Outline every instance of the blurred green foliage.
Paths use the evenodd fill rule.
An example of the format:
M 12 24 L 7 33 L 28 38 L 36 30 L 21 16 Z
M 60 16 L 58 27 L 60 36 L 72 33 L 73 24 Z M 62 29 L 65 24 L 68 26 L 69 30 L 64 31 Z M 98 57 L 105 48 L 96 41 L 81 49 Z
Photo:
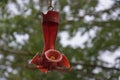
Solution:
M 93 29 L 97 29 L 95 36 L 93 39 L 90 35 L 89 37 L 88 41 L 85 42 L 83 48 L 79 47 L 80 46 L 73 48 L 72 46 L 68 46 L 64 47 L 60 42 L 61 39 L 58 35 L 56 43 L 56 48 L 65 54 L 69 59 L 73 68 L 70 72 L 64 72 L 52 71 L 47 74 L 42 73 L 38 70 L 32 70 L 27 68 L 26 65 L 33 56 L 38 52 L 42 52 L 43 46 L 43 36 L 41 28 L 41 20 L 42 20 L 41 16 L 41 12 L 43 11 L 47 11 L 48 5 L 48 0 L 0 0 L 0 80 L 119 80 L 120 78 L 120 57 L 116 58 L 116 63 L 118 63 L 111 67 L 107 66 L 108 63 L 105 62 L 99 59 L 100 51 L 105 51 L 107 50 L 113 52 L 120 47 L 120 4 L 119 0 L 113 0 L 113 5 L 110 6 L 110 8 L 98 11 L 96 11 L 96 8 L 99 3 L 99 0 L 53 0 L 55 9 L 60 11 L 60 25 L 58 34 L 59 34 L 63 31 L 67 31 L 68 32 L 70 37 L 68 38 L 70 39 L 74 37 L 78 31 L 81 31 L 83 35 L 90 32 Z M 21 43 L 17 41 L 16 35 L 22 36 L 26 35 L 28 36 L 28 40 L 23 40 L 24 44 Z M 86 16 L 90 17 L 94 18 L 90 21 L 86 21 Z M 102 16 L 105 16 L 103 15 L 107 15 L 106 19 L 104 20 Z M 89 46 L 89 41 L 91 42 L 91 46 Z M 66 14 L 66 6 L 68 11 Z M 93 71 L 97 70 L 98 72 L 96 73 Z M 21 5 L 19 1 L 23 3 Z M 15 13 L 14 10 L 18 10 Z M 116 15 L 111 15 L 114 13 Z M 69 26 L 68 28 L 66 27 Z

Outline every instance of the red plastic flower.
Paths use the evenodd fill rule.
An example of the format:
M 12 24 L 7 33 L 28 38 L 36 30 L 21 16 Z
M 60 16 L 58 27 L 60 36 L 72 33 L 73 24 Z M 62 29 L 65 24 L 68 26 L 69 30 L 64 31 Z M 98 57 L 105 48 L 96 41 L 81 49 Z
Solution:
M 65 67 L 68 69 L 70 69 L 70 65 L 68 60 L 65 55 L 60 53 L 59 51 L 52 49 L 49 50 L 44 53 L 44 55 L 40 56 L 37 54 L 34 56 L 31 62 L 32 63 L 37 65 L 37 68 L 41 70 L 41 71 L 46 73 L 50 70 L 62 70 L 64 66 Z
M 43 19 L 42 26 L 44 37 L 44 48 L 41 56 L 40 56 L 37 54 L 34 56 L 31 62 L 32 63 L 38 66 L 36 67 L 41 70 L 41 71 L 46 73 L 50 70 L 63 70 L 65 66 L 67 69 L 70 69 L 70 65 L 68 60 L 66 56 L 58 51 L 59 50 L 55 50 L 55 44 L 57 33 L 59 21 L 59 13 L 55 11 L 48 11 L 48 13 L 47 14 L 43 14 Z

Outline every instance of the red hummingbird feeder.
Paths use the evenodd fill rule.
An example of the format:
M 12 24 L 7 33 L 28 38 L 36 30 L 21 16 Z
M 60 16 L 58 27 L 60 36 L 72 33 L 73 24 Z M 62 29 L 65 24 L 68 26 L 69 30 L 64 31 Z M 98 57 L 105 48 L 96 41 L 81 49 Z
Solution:
M 52 0 L 50 0 L 50 4 L 49 8 L 52 9 L 48 11 L 47 14 L 42 13 L 43 20 L 42 21 L 42 27 L 44 39 L 44 46 L 41 56 L 37 53 L 33 58 L 31 62 L 31 63 L 36 65 L 37 69 L 38 69 L 43 72 L 47 73 L 48 71 L 55 70 L 62 71 L 70 70 L 70 66 L 69 62 L 67 58 L 64 54 L 59 51 L 55 49 L 55 43 L 58 29 L 59 23 L 59 12 L 55 11 L 53 11 L 52 2 Z M 66 66 L 66 70 L 65 69 Z

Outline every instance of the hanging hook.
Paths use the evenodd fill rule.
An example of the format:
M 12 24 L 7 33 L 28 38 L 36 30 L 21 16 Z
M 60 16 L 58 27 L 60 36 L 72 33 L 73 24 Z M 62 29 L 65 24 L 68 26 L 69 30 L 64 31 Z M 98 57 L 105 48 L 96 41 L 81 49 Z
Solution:
M 52 0 L 50 0 L 50 7 L 52 7 Z
M 49 10 L 53 10 L 54 9 L 52 5 L 52 0 L 50 0 L 50 6 L 48 8 Z

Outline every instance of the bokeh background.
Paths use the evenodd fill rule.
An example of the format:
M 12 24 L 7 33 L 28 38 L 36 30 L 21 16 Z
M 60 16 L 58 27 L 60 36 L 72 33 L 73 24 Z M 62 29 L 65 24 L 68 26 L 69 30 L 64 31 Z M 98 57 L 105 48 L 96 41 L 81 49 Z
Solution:
M 41 53 L 42 51 L 44 42 L 43 41 L 43 36 L 41 28 L 42 28 L 41 23 L 41 12 L 47 13 L 46 12 L 48 11 L 49 1 L 50 0 L 0 0 L 0 80 L 120 80 L 120 0 L 53 0 L 54 11 L 55 10 L 56 10 L 60 12 L 60 22 L 58 34 L 56 42 L 56 49 L 57 49 L 64 53 L 68 58 L 73 69 L 69 72 L 64 72 L 52 71 L 47 74 L 43 73 L 38 70 L 36 70 L 32 69 L 30 64 L 29 63 L 31 59 L 37 52 Z

